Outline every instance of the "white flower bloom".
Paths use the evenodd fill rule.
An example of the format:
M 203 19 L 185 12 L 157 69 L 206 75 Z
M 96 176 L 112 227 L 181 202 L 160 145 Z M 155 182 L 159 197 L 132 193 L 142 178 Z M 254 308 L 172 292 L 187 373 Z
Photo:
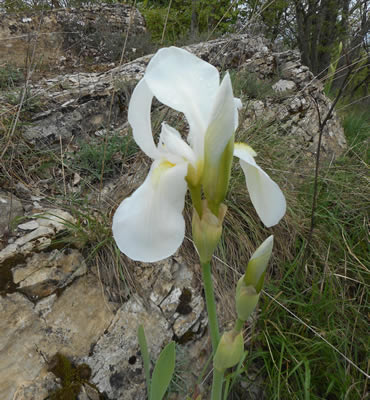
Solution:
M 175 47 L 160 49 L 149 63 L 145 74 L 134 90 L 129 106 L 128 120 L 132 127 L 135 141 L 146 154 L 154 160 L 149 173 L 143 184 L 129 197 L 124 200 L 117 209 L 113 219 L 113 235 L 120 250 L 132 259 L 145 262 L 155 262 L 172 255 L 182 243 L 185 232 L 185 224 L 182 214 L 188 183 L 194 186 L 202 184 L 205 150 L 208 152 L 207 168 L 218 165 L 220 157 L 238 125 L 238 109 L 241 105 L 240 100 L 234 98 L 230 78 L 227 73 L 220 85 L 219 74 L 215 67 L 186 51 Z M 255 163 L 252 155 L 242 148 L 236 147 L 234 154 L 240 158 L 243 171 L 251 175 L 247 182 L 253 204 L 262 220 L 268 226 L 275 224 L 285 213 L 285 200 L 278 187 Z M 153 139 L 150 114 L 152 101 L 154 96 L 162 103 L 184 114 L 189 124 L 189 132 L 186 143 L 175 129 L 164 123 L 157 146 Z M 268 190 L 273 189 L 273 197 Z M 268 193 L 267 198 L 262 198 Z

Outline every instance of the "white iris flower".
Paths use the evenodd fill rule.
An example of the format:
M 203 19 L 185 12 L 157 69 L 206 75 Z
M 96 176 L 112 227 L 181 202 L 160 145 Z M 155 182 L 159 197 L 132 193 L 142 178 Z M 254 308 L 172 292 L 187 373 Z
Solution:
M 207 168 L 215 167 L 215 171 L 226 146 L 232 137 L 238 125 L 238 110 L 241 106 L 240 100 L 233 97 L 230 77 L 227 73 L 220 84 L 219 72 L 215 67 L 186 51 L 175 47 L 160 49 L 149 63 L 144 76 L 135 88 L 130 101 L 128 113 L 128 120 L 132 127 L 134 139 L 147 156 L 153 159 L 153 164 L 143 184 L 129 197 L 122 202 L 116 211 L 113 220 L 113 236 L 120 250 L 132 259 L 145 262 L 155 262 L 172 255 L 182 243 L 185 233 L 185 222 L 182 214 L 188 184 L 196 186 L 201 184 L 204 173 L 205 152 L 207 152 Z M 284 214 L 286 209 L 285 198 L 277 185 L 254 161 L 255 152 L 248 146 L 243 144 L 235 144 L 234 155 L 239 158 L 253 205 L 262 221 L 267 227 L 277 224 Z M 187 142 L 183 140 L 177 130 L 164 123 L 157 146 L 153 139 L 150 116 L 152 101 L 154 96 L 162 103 L 185 115 L 190 127 Z

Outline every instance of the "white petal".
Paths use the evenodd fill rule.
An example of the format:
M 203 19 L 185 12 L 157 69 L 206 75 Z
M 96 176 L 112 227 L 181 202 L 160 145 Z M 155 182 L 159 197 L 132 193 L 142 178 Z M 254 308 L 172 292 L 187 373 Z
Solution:
M 189 142 L 193 142 L 195 149 L 197 145 L 194 141 L 196 136 L 200 135 L 204 140 L 204 135 L 207 128 L 213 105 L 216 94 L 219 87 L 219 73 L 215 67 L 183 49 L 173 47 L 160 49 L 149 63 L 145 74 L 145 78 L 150 89 L 155 96 L 164 104 L 180 112 L 184 113 L 188 121 L 191 133 L 189 138 Z
M 149 173 L 144 182 L 132 195 L 124 200 L 117 209 L 113 218 L 113 235 L 119 249 L 129 257 L 134 260 L 145 262 L 154 262 L 168 257 L 174 253 L 182 243 L 185 232 L 185 223 L 182 214 L 187 185 L 184 179 L 187 173 L 188 165 L 184 163 L 174 166 L 168 162 L 159 160 L 154 162 Z
M 134 90 L 130 100 L 128 112 L 128 120 L 132 127 L 134 139 L 141 149 L 150 157 L 157 160 L 160 156 L 153 139 L 150 114 L 153 95 L 148 86 L 144 77 L 137 85 Z
M 234 149 L 234 155 L 240 159 L 240 164 L 245 174 L 246 182 L 250 197 L 258 215 L 266 227 L 270 227 L 277 224 L 284 215 L 286 211 L 286 203 L 285 198 L 279 187 L 256 163 L 253 157 L 255 154 L 253 150 L 247 145 L 236 143 Z
M 160 143 L 160 150 L 164 149 L 163 150 L 167 153 L 165 158 L 174 163 L 182 162 L 186 161 L 191 163 L 196 168 L 196 157 L 194 152 L 190 146 L 182 139 L 180 133 L 175 129 L 163 122 L 159 143 Z
M 217 164 L 227 144 L 235 131 L 235 113 L 237 112 L 236 105 L 233 95 L 230 77 L 227 72 L 219 88 L 212 112 L 211 121 L 205 137 L 205 150 L 208 155 L 207 159 L 211 161 L 212 164 Z

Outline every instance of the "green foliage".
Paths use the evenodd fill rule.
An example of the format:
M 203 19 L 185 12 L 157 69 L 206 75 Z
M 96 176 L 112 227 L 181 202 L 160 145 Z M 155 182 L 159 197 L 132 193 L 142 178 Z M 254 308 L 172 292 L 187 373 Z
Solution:
M 366 97 L 369 95 L 370 81 L 370 69 L 369 54 L 365 51 L 361 51 L 359 55 L 358 61 L 356 67 L 351 76 L 348 84 L 345 90 L 345 95 L 352 100 L 353 98 L 358 99 L 362 97 Z
M 216 32 L 223 33 L 231 30 L 233 25 L 236 21 L 238 10 L 236 1 L 231 8 L 229 0 L 214 0 L 210 1 L 198 0 L 194 2 L 191 0 L 173 0 L 170 10 L 168 10 L 168 2 L 158 2 L 150 1 L 143 3 L 140 9 L 145 18 L 149 32 L 155 42 L 161 42 L 164 28 L 165 28 L 164 42 L 172 44 L 187 37 L 194 37 L 203 33 L 210 33 L 215 30 Z M 192 20 L 195 23 L 192 30 Z
M 103 178 L 115 176 L 121 173 L 123 159 L 128 158 L 135 154 L 139 150 L 131 135 L 121 136 L 114 134 L 108 138 L 99 138 L 93 139 L 89 142 L 80 142 L 80 150 L 76 153 L 74 157 L 67 162 L 70 167 L 79 172 L 90 177 L 93 181 L 100 180 L 103 173 Z
M 24 117 L 26 113 L 34 113 L 38 112 L 42 110 L 42 104 L 39 96 L 32 94 L 31 90 L 28 87 L 24 96 L 21 112 Z M 24 88 L 19 88 L 14 91 L 8 91 L 5 96 L 7 102 L 12 105 L 17 106 L 19 105 L 23 94 Z
M 175 370 L 175 342 L 171 342 L 162 350 L 156 363 L 153 372 L 150 383 L 150 375 L 149 354 L 144 329 L 141 324 L 138 329 L 138 337 L 140 348 L 142 354 L 145 374 L 147 383 L 148 397 L 149 400 L 162 400 L 168 388 Z
M 367 146 L 363 146 L 365 145 L 370 135 L 370 117 L 368 111 L 363 110 L 359 107 L 349 111 L 343 116 L 342 121 L 343 126 L 346 137 L 350 147 L 357 152 L 359 150 L 364 151 Z M 365 155 L 364 159 L 367 159 L 366 154 Z
M 246 398 L 245 387 L 253 389 L 255 375 L 261 377 L 265 398 L 301 400 L 308 397 L 312 400 L 361 399 L 367 389 L 366 377 L 346 360 L 344 355 L 367 373 L 368 323 L 364 315 L 367 304 L 368 260 L 368 204 L 369 194 L 367 163 L 368 158 L 368 141 L 370 130 L 367 108 L 354 109 L 352 105 L 340 111 L 349 148 L 329 166 L 322 167 L 319 176 L 319 197 L 310 255 L 304 263 L 303 260 L 310 222 L 314 176 L 313 167 L 292 169 L 292 160 L 297 154 L 287 150 L 286 137 L 278 135 L 279 126 L 276 121 L 263 120 L 247 131 L 237 131 L 237 140 L 246 140 L 258 153 L 257 161 L 283 189 L 287 198 L 288 212 L 283 221 L 274 228 L 275 243 L 273 253 L 274 260 L 269 269 L 265 290 L 271 297 L 263 293 L 259 305 L 258 321 L 249 348 L 249 355 L 244 366 L 248 373 L 238 377 L 243 383 L 243 391 L 235 384 L 233 390 L 234 398 Z M 239 167 L 235 165 L 229 194 L 228 211 L 225 220 L 223 242 L 218 254 L 230 265 L 245 265 L 248 260 L 238 245 L 241 241 L 244 249 L 251 242 L 259 242 L 261 233 L 266 236 L 270 233 L 260 226 L 253 214 L 242 185 L 245 181 Z M 319 333 L 322 337 L 315 335 L 309 327 Z
M 325 84 L 324 90 L 325 94 L 329 94 L 336 71 L 339 60 L 341 55 L 342 49 L 342 42 L 340 42 L 337 48 L 333 51 L 331 64 L 329 66 L 327 77 Z
M 138 338 L 141 354 L 143 360 L 143 364 L 146 381 L 146 382 L 148 397 L 150 397 L 150 358 L 147 343 L 145 334 L 144 329 L 142 325 L 140 325 L 138 329 Z
M 150 400 L 159 400 L 163 398 L 169 385 L 173 375 L 175 367 L 175 342 L 172 341 L 163 349 L 157 361 L 153 371 L 151 384 L 150 395 Z
M 246 97 L 252 99 L 257 99 L 262 100 L 270 96 L 275 96 L 276 94 L 272 88 L 273 83 L 272 81 L 264 80 L 259 79 L 258 75 L 254 73 L 245 70 L 238 72 L 230 72 L 234 93 L 238 97 Z
M 291 5 L 291 0 L 276 0 L 267 3 L 265 0 L 248 0 L 243 2 L 248 4 L 241 13 L 246 17 L 248 21 L 255 20 L 260 18 L 264 24 L 266 36 L 274 40 L 280 35 L 282 34 L 282 25 L 284 20 L 284 16 L 287 12 L 287 8 Z
M 12 88 L 19 85 L 23 80 L 23 75 L 21 71 L 17 68 L 11 64 L 6 64 L 1 66 L 0 67 L 0 89 L 3 89 Z

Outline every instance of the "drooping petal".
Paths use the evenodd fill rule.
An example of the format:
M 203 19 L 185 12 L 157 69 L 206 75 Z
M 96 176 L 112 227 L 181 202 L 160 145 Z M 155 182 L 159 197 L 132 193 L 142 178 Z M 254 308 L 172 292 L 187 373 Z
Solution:
M 270 227 L 277 224 L 284 215 L 286 210 L 286 203 L 285 198 L 278 185 L 258 166 L 253 157 L 257 154 L 249 146 L 240 143 L 236 143 L 234 149 L 234 155 L 240 159 L 240 164 L 245 175 L 247 187 L 250 195 L 251 200 L 255 208 L 258 215 L 266 227 Z
M 153 164 L 144 182 L 132 195 L 124 200 L 117 209 L 113 218 L 113 235 L 119 249 L 129 257 L 134 260 L 145 262 L 155 262 L 168 257 L 174 253 L 182 243 L 185 232 L 185 223 L 182 214 L 187 186 L 185 179 L 188 167 L 188 163 L 173 165 L 166 161 L 157 160 Z
M 150 89 L 156 98 L 164 104 L 176 110 L 185 114 L 190 127 L 189 141 L 193 146 L 197 154 L 202 155 L 198 150 L 198 136 L 202 136 L 200 142 L 204 141 L 204 136 L 211 114 L 215 96 L 219 87 L 219 73 L 215 67 L 183 49 L 171 47 L 159 50 L 149 63 L 145 74 L 145 78 Z
M 131 97 L 128 110 L 128 120 L 133 130 L 133 135 L 136 142 L 139 146 L 147 155 L 153 159 L 158 159 L 160 155 L 154 142 L 152 133 L 150 113 L 153 96 L 146 82 L 145 78 L 142 78 L 135 88 Z

